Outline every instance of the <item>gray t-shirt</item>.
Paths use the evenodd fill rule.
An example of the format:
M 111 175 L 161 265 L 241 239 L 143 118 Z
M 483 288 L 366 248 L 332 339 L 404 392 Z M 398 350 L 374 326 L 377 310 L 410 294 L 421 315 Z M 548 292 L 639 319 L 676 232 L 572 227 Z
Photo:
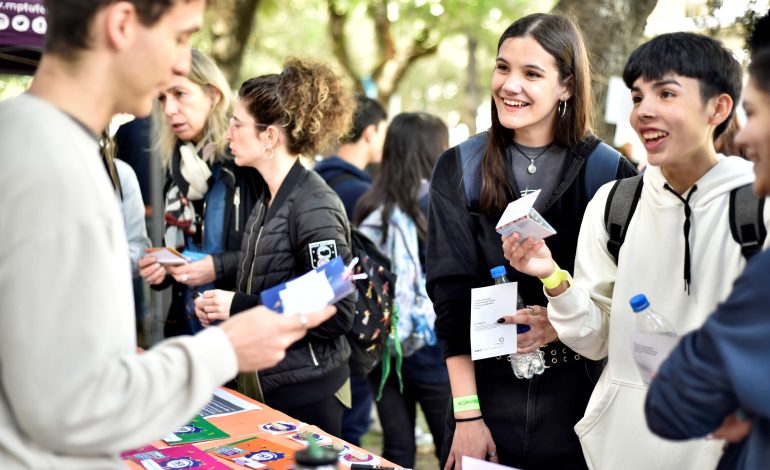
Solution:
M 542 191 L 534 206 L 535 210 L 542 211 L 550 197 L 560 181 L 567 166 L 566 149 L 556 144 L 541 147 L 528 147 L 517 143 L 518 149 L 512 144 L 507 149 L 507 156 L 511 164 L 516 182 L 522 196 L 539 189 Z M 536 171 L 532 174 L 527 170 L 532 164 L 533 157 Z

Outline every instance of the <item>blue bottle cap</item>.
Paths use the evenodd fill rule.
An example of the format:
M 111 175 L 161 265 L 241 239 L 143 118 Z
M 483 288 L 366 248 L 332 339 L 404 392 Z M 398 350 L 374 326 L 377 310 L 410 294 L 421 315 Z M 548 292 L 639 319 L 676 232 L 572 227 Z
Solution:
M 490 273 L 493 279 L 495 279 L 506 275 L 506 270 L 505 266 L 501 265 L 490 269 Z
M 633 311 L 635 312 L 639 312 L 649 307 L 650 304 L 647 298 L 644 294 L 637 294 L 631 298 L 629 302 Z

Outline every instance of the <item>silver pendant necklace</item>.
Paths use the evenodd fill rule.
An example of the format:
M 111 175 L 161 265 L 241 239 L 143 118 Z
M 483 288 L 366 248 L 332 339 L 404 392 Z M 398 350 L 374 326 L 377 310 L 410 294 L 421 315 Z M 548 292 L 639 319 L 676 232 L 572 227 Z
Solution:
M 533 157 L 528 156 L 525 152 L 523 152 L 519 146 L 512 140 L 512 144 L 521 155 L 530 161 L 530 163 L 527 168 L 528 173 L 532 175 L 536 174 L 537 168 L 534 162 L 541 156 L 550 149 L 554 142 L 553 141 L 547 146 L 537 155 Z

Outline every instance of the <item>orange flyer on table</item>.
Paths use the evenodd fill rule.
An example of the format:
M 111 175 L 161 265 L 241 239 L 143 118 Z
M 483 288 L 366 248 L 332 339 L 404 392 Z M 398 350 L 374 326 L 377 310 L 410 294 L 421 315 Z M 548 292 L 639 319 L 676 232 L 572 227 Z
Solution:
M 295 461 L 294 456 L 296 449 L 277 443 L 272 440 L 260 437 L 253 437 L 244 440 L 222 445 L 205 451 L 214 456 L 232 461 L 247 467 L 256 468 L 260 465 L 265 465 L 274 470 L 290 470 L 294 468 Z

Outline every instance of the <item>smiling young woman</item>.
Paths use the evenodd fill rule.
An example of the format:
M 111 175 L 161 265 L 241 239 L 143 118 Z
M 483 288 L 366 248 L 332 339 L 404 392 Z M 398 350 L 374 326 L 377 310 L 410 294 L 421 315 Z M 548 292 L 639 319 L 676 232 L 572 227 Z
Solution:
M 474 404 L 474 409 L 455 408 L 442 459 L 447 468 L 460 468 L 462 454 L 528 469 L 586 469 L 581 447 L 573 427 L 581 417 L 603 364 L 580 357 L 560 342 L 543 311 L 546 301 L 540 281 L 509 269 L 508 278 L 518 282 L 520 297 L 537 312 L 529 332 L 519 335 L 520 352 L 544 351 L 550 369 L 529 379 L 517 379 L 505 357 L 470 362 L 470 288 L 492 284 L 488 268 L 507 264 L 494 225 L 509 202 L 535 190 L 543 190 L 534 207 L 556 228 L 557 235 L 549 239 L 560 266 L 573 267 L 580 221 L 591 195 L 585 186 L 585 164 L 601 141 L 590 134 L 591 96 L 588 60 L 580 32 L 571 20 L 557 15 L 535 14 L 516 20 L 500 37 L 490 89 L 492 97 L 492 128 L 445 152 L 438 160 L 431 183 L 427 254 L 427 286 L 437 315 L 436 332 L 443 343 L 454 398 Z M 461 166 L 461 146 L 477 149 L 467 159 L 477 163 L 477 174 Z M 613 177 L 636 174 L 633 166 L 622 158 Z M 464 193 L 467 181 L 475 181 L 478 195 Z M 529 308 L 518 312 L 532 319 Z M 511 299 L 511 310 L 516 310 L 516 298 Z

